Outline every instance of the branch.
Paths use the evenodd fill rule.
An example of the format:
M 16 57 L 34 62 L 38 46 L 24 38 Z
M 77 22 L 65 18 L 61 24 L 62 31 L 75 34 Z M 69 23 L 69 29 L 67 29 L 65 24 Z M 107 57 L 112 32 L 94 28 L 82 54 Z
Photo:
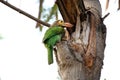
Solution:
M 43 4 L 44 0 L 39 0 L 39 10 L 38 15 L 38 19 L 41 19 L 41 17 L 43 9 Z M 40 25 L 42 24 L 37 23 L 36 26 L 37 29 L 39 26 L 41 31 L 43 26 Z
M 108 17 L 110 13 L 107 13 L 102 19 L 103 22 L 105 18 Z
M 22 10 L 12 5 L 6 1 L 2 0 L 0 0 L 0 2 L 9 7 L 22 14 L 34 20 L 35 21 L 48 27 L 50 27 L 50 24 L 40 20 L 33 16 Z
M 105 8 L 107 11 L 109 4 L 109 0 L 106 0 L 106 8 Z

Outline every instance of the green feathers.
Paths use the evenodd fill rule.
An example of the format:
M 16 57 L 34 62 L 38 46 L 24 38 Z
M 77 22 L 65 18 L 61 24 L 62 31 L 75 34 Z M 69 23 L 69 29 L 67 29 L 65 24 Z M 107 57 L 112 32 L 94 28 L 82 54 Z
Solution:
M 48 55 L 48 64 L 52 64 L 53 62 L 53 47 L 47 44 L 45 44 L 46 49 L 47 47 Z
M 50 27 L 46 32 L 43 39 L 43 44 L 44 42 L 46 49 L 47 47 L 48 53 L 48 64 L 52 64 L 53 62 L 53 48 L 57 42 L 61 41 L 61 39 L 64 33 L 65 32 L 63 27 L 59 26 L 53 26 L 55 27 Z
M 59 26 L 55 26 L 50 28 L 46 31 L 46 32 L 43 39 L 43 42 L 47 41 L 47 40 L 56 35 L 60 35 L 58 34 L 64 33 L 64 28 Z

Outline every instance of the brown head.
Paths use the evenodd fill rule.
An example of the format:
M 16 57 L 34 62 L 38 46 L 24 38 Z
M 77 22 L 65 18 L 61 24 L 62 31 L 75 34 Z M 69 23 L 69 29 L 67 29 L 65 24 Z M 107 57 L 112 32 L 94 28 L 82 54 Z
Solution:
M 65 22 L 61 20 L 58 20 L 54 22 L 51 26 L 52 28 L 52 26 L 56 26 L 69 27 L 73 27 L 73 25 L 67 22 Z

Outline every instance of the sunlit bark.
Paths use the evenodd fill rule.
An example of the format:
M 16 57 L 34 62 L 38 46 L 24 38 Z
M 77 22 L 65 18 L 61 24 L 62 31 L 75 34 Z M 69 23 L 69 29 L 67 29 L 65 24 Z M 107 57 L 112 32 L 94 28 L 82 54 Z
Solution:
M 57 55 L 57 61 L 59 69 L 59 73 L 62 80 L 100 80 L 101 70 L 103 65 L 104 53 L 105 46 L 106 32 L 106 28 L 101 17 L 101 15 L 102 13 L 100 4 L 98 0 L 83 0 L 84 2 L 85 8 L 85 12 L 82 12 L 80 8 L 80 2 L 81 0 L 57 0 L 57 2 L 56 2 L 59 8 L 64 20 L 73 24 L 74 26 L 74 27 L 68 30 L 70 34 L 70 39 L 67 41 L 61 41 L 61 42 L 57 44 L 57 52 L 56 57 Z M 79 8 L 79 12 L 77 8 L 77 6 Z M 75 1 L 75 3 L 73 2 Z

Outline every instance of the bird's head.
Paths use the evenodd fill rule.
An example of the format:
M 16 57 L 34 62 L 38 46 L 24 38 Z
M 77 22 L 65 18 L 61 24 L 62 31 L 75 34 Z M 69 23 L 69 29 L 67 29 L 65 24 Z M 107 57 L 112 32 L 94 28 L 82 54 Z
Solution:
M 58 20 L 54 22 L 52 26 L 56 26 L 69 27 L 73 27 L 73 25 L 71 23 L 65 22 L 61 20 Z

